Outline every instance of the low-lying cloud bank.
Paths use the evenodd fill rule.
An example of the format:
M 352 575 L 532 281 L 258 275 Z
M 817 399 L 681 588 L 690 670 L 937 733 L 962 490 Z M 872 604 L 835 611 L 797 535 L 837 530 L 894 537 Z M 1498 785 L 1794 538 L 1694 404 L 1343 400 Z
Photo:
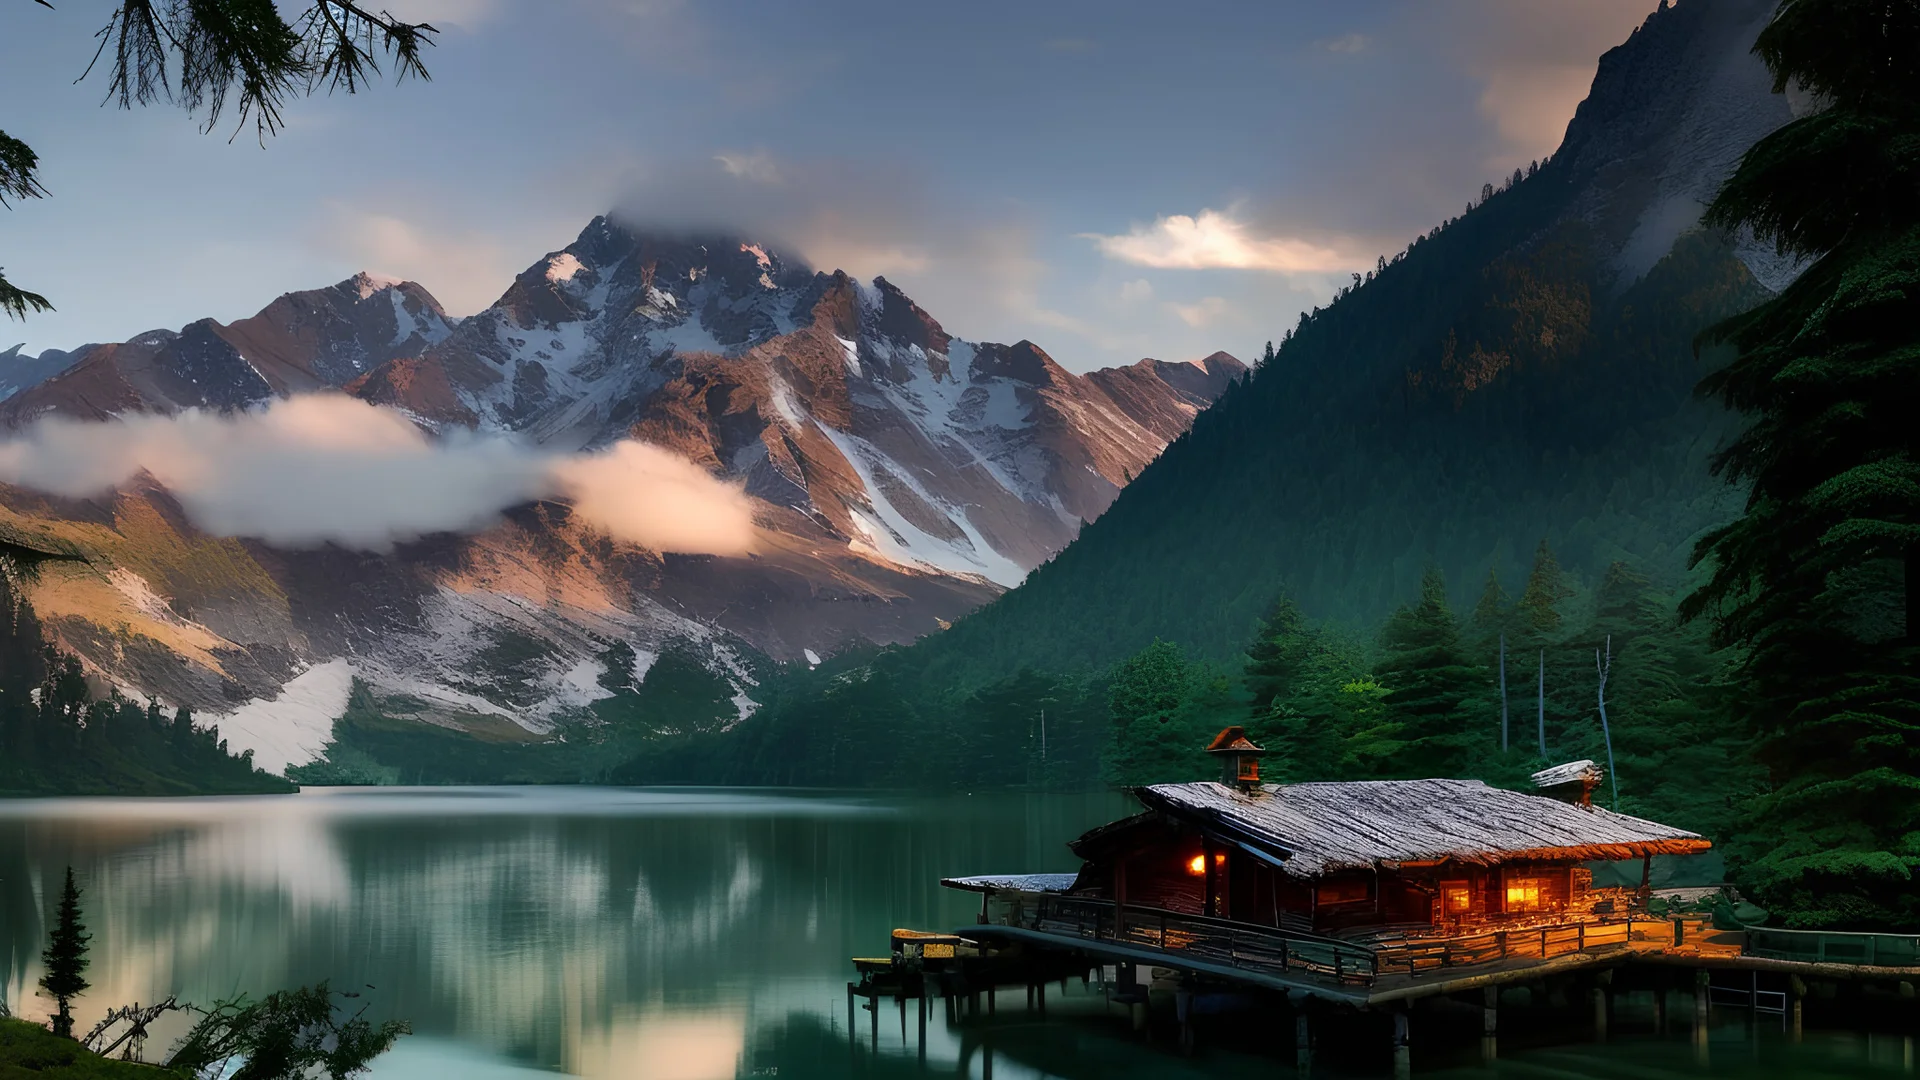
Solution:
M 333 543 L 374 550 L 434 532 L 475 532 L 491 526 L 511 506 L 542 498 L 565 499 L 587 520 L 614 537 L 662 552 L 742 554 L 753 546 L 752 505 L 743 492 L 666 449 L 625 440 L 600 453 L 562 456 L 540 451 L 514 439 L 457 433 L 433 440 L 400 413 L 336 394 L 312 394 L 273 402 L 262 410 L 225 414 L 192 410 L 174 416 L 136 415 L 98 423 L 47 417 L 0 444 L 0 480 L 69 498 L 99 495 L 145 472 L 169 489 L 198 527 L 215 535 L 252 537 L 288 547 Z

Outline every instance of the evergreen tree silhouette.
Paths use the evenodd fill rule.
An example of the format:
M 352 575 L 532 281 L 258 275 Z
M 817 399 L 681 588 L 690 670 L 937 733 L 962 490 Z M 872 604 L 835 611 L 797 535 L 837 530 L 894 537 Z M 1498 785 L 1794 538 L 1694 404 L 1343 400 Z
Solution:
M 73 1038 L 73 1019 L 70 1009 L 71 999 L 84 993 L 90 986 L 83 974 L 88 965 L 87 951 L 91 938 L 81 920 L 80 891 L 76 884 L 72 867 L 68 865 L 54 929 L 42 956 L 45 972 L 39 982 L 41 989 L 56 1000 L 58 1007 L 52 1029 L 56 1036 Z

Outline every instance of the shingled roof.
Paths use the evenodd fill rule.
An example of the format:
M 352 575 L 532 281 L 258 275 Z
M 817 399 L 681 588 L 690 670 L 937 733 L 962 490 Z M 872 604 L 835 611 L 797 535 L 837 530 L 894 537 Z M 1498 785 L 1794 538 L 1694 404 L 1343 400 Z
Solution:
M 1279 855 L 1278 865 L 1292 877 L 1311 878 L 1346 869 L 1394 868 L 1399 864 L 1448 860 L 1484 864 L 1529 859 L 1619 860 L 1654 855 L 1705 851 L 1711 844 L 1699 835 L 1643 819 L 1494 787 L 1476 780 L 1428 779 L 1271 785 L 1246 793 L 1219 783 L 1166 784 L 1140 788 L 1135 793 L 1150 811 L 1190 821 L 1244 843 L 1255 843 Z

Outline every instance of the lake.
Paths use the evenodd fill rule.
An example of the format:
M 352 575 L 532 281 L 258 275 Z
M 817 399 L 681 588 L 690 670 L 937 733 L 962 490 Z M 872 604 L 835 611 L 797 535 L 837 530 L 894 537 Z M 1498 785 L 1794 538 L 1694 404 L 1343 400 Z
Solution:
M 1119 794 L 938 796 L 599 788 L 313 789 L 296 796 L 216 799 L 0 801 L 0 993 L 18 1014 L 42 1018 L 50 1005 L 34 995 L 46 925 L 64 866 L 76 868 L 93 943 L 90 993 L 76 1004 L 82 1030 L 111 1005 L 175 995 L 197 1002 L 325 980 L 361 992 L 372 1016 L 405 1016 L 417 1031 L 375 1066 L 375 1080 L 460 1076 L 486 1080 L 560 1073 L 622 1080 L 919 1075 L 916 1026 L 883 1005 L 876 1051 L 866 1013 L 849 1041 L 845 999 L 851 956 L 884 954 L 892 927 L 956 929 L 974 921 L 978 898 L 938 888 L 942 875 L 1072 870 L 1066 839 L 1130 811 Z M 1814 1032 L 1792 1045 L 1775 1022 L 1717 1009 L 1708 1044 L 1619 1033 L 1612 1042 L 1512 1049 L 1492 1064 L 1452 1049 L 1426 1054 L 1416 1040 L 1416 1072 L 1451 1076 L 1894 1075 L 1913 1070 L 1912 1042 L 1895 1033 Z M 1261 1031 L 1182 1059 L 1169 1043 L 1142 1044 L 1098 993 L 1071 983 L 1040 1021 L 1009 993 L 985 1044 L 949 1031 L 937 1007 L 929 1023 L 925 1069 L 937 1075 L 992 1073 L 993 1077 L 1221 1077 L 1291 1075 L 1291 1030 L 1273 1035 L 1289 1049 L 1263 1055 Z M 1626 1002 L 1616 1032 L 1634 1031 Z

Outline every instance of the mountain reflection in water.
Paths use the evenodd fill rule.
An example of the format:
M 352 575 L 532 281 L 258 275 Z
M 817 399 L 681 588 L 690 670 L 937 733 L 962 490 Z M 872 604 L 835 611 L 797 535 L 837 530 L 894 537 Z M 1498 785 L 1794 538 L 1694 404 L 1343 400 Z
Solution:
M 844 997 L 851 956 L 884 951 L 893 926 L 953 928 L 973 922 L 976 898 L 937 887 L 946 874 L 1072 870 L 1066 839 L 1130 811 L 1119 794 L 922 797 L 671 789 L 491 788 L 485 789 L 321 789 L 283 798 L 0 801 L 0 993 L 17 1013 L 42 1018 L 50 1004 L 33 995 L 47 920 L 63 866 L 76 866 L 93 941 L 92 991 L 77 1004 L 83 1030 L 111 1005 L 175 994 L 198 1003 L 325 979 L 363 994 L 371 1016 L 405 1016 L 417 1031 L 375 1066 L 374 1080 L 455 1076 L 486 1080 L 566 1073 L 621 1080 L 922 1075 L 913 1015 L 885 1002 L 877 1019 L 861 1012 L 849 1041 Z M 927 1072 L 999 1077 L 1226 1077 L 1291 1071 L 1291 1047 L 1263 1054 L 1262 1036 L 1183 1060 L 1169 1045 L 1142 1046 L 1097 995 L 1070 984 L 1043 1021 L 1023 1017 L 1014 993 L 990 1030 L 949 1031 L 937 1003 L 927 1029 Z M 1887 1075 L 1912 1070 L 1911 1043 L 1819 1034 L 1792 1048 L 1733 1014 L 1715 1032 L 1708 1069 L 1728 1076 Z M 1469 1060 L 1455 1075 L 1602 1076 L 1702 1069 L 1685 1037 L 1522 1051 L 1488 1067 Z M 176 1032 L 159 1030 L 149 1046 L 162 1047 Z

